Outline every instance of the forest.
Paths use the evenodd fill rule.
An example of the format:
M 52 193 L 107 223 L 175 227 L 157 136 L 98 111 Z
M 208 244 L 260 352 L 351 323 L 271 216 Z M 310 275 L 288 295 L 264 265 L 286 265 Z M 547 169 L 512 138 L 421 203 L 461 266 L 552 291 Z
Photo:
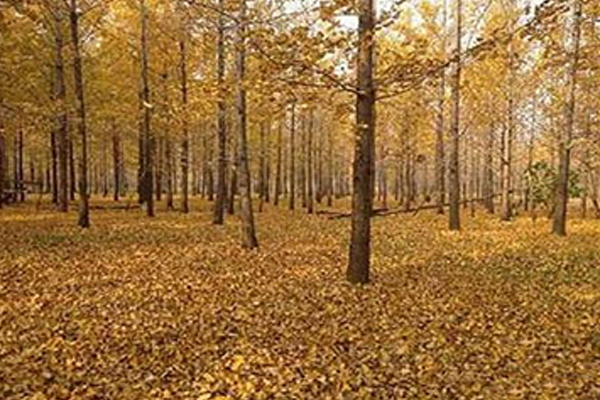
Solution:
M 96 399 L 447 399 L 600 400 L 600 0 L 0 0 L 0 399 Z

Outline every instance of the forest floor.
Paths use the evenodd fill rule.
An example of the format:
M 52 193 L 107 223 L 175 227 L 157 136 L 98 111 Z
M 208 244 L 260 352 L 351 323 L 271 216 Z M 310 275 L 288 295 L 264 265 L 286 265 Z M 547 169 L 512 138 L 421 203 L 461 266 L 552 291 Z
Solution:
M 160 212 L 155 219 L 147 219 L 140 210 L 92 209 L 92 228 L 85 232 L 75 227 L 75 211 L 64 216 L 43 206 L 38 212 L 33 205 L 19 205 L 0 210 L 0 398 L 5 399 L 349 399 L 600 399 L 600 220 L 571 220 L 567 239 L 550 236 L 548 220 L 521 218 L 506 224 L 481 212 L 474 217 L 464 216 L 464 232 L 448 233 L 445 218 L 428 211 L 374 218 L 372 284 L 358 288 L 345 283 L 349 219 L 332 220 L 268 206 L 258 217 L 260 251 L 244 251 L 239 246 L 239 220 L 231 217 L 223 228 L 210 225 L 210 204 L 195 200 L 190 214 Z

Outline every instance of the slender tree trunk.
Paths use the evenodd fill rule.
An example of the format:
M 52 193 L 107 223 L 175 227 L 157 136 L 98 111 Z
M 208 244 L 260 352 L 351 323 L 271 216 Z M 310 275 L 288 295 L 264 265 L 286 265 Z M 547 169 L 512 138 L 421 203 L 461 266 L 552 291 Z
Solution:
M 277 151 L 276 166 L 275 188 L 274 195 L 274 200 L 273 198 L 274 205 L 278 205 L 279 201 L 279 197 L 281 193 L 282 177 L 282 144 L 283 124 L 283 119 L 279 123 L 277 135 L 277 146 L 276 153 Z
M 156 141 L 156 146 L 155 151 L 156 157 L 155 180 L 155 197 L 157 202 L 162 200 L 163 185 L 164 173 L 164 136 L 161 134 Z
M 327 129 L 328 141 L 328 157 L 327 188 L 327 207 L 333 207 L 334 185 L 334 172 L 333 137 L 331 129 Z
M 229 215 L 234 215 L 235 211 L 235 198 L 238 191 L 238 174 L 237 174 L 239 163 L 238 151 L 237 144 L 237 140 L 232 136 L 231 144 L 232 160 L 234 160 L 230 165 L 229 196 L 226 200 L 227 211 Z
M 58 152 L 57 193 L 58 208 L 62 212 L 68 212 L 69 195 L 68 184 L 69 180 L 68 173 L 69 141 L 67 127 L 66 92 L 63 52 L 64 43 L 62 29 L 62 12 L 58 7 L 54 13 L 55 18 L 54 31 L 55 46 L 54 51 L 54 81 L 53 96 L 55 103 L 55 128 Z
M 25 182 L 24 173 L 24 139 L 23 130 L 21 127 L 18 132 L 18 170 L 19 200 L 24 203 L 25 199 L 25 187 L 24 180 Z
M 256 236 L 251 194 L 251 180 L 249 167 L 247 143 L 246 94 L 244 86 L 245 84 L 245 61 L 246 57 L 245 50 L 245 36 L 246 18 L 245 14 L 246 8 L 246 0 L 240 0 L 240 8 L 236 32 L 237 51 L 236 58 L 236 110 L 237 122 L 236 127 L 238 131 L 238 152 L 240 203 L 240 211 L 242 223 L 242 245 L 244 248 L 251 249 L 258 247 L 258 242 Z
M 174 176 L 172 144 L 172 140 L 167 136 L 166 143 L 165 156 L 166 160 L 167 176 L 167 210 L 173 210 L 174 208 L 173 192 L 174 186 Z
M 573 0 L 571 5 L 572 11 L 571 31 L 568 45 L 569 61 L 567 76 L 568 82 L 568 97 L 565 106 L 565 120 L 564 131 L 561 136 L 559 143 L 558 155 L 559 159 L 557 189 L 556 187 L 555 205 L 552 232 L 557 235 L 562 236 L 566 235 L 566 226 L 568 199 L 569 195 L 568 190 L 568 186 L 570 170 L 570 157 L 574 127 L 574 123 L 576 102 L 576 90 L 579 55 L 580 35 L 581 5 L 579 0 Z
M 516 68 L 514 58 L 514 21 L 511 27 L 511 36 L 509 40 L 509 65 L 508 122 L 507 132 L 504 136 L 505 141 L 503 146 L 504 150 L 502 161 L 502 176 L 503 180 L 502 187 L 501 212 L 501 220 L 508 221 L 512 218 L 512 193 L 513 189 L 512 174 L 512 159 L 513 147 L 514 125 L 514 101 L 515 79 Z
M 0 112 L 0 210 L 3 206 L 4 202 L 4 193 L 6 174 L 7 161 L 6 158 L 6 148 L 5 135 L 3 121 L 1 120 L 2 116 Z
M 52 185 L 51 189 L 52 195 L 52 204 L 58 204 L 58 157 L 57 140 L 57 136 L 56 129 L 53 128 L 51 132 L 50 139 L 51 168 L 51 177 Z
M 266 147 L 265 138 L 266 122 L 263 121 L 261 124 L 259 133 L 260 137 L 260 156 L 259 160 L 258 183 L 258 188 L 259 202 L 258 211 L 262 212 L 263 210 L 266 192 Z
M 452 121 L 450 140 L 449 177 L 449 230 L 460 230 L 460 188 L 459 165 L 460 118 L 460 93 L 461 71 L 461 50 L 462 28 L 462 0 L 457 0 L 456 11 L 456 57 L 452 91 L 452 100 L 453 104 Z
M 296 182 L 295 159 L 295 141 L 296 119 L 296 104 L 294 100 L 291 109 L 291 117 L 290 140 L 290 168 L 289 172 L 290 190 L 289 209 L 294 211 L 295 207 L 295 201 L 296 193 L 295 186 Z
M 217 47 L 217 79 L 219 96 L 217 102 L 217 168 L 216 197 L 214 205 L 213 220 L 213 224 L 222 225 L 224 222 L 224 216 L 227 197 L 226 175 L 227 161 L 226 144 L 227 146 L 226 117 L 226 108 L 225 97 L 226 93 L 224 85 L 225 71 L 225 24 L 223 15 L 224 5 L 224 0 L 219 0 L 219 9 L 218 24 Z
M 438 102 L 436 128 L 435 170 L 435 186 L 437 210 L 438 214 L 443 214 L 444 210 L 446 186 L 445 184 L 446 172 L 445 147 L 444 132 L 445 134 L 445 106 L 446 84 L 446 71 L 444 67 L 440 72 L 438 92 Z M 442 55 L 446 57 L 446 31 L 447 9 L 446 1 L 444 1 L 443 10 L 442 40 L 441 49 Z
M 182 213 L 189 213 L 189 160 L 190 154 L 188 122 L 188 104 L 187 59 L 186 32 L 182 31 L 179 43 L 180 57 L 181 96 L 183 117 L 182 120 L 182 148 L 181 161 L 182 183 Z M 181 28 L 185 30 L 185 27 Z
M 490 214 L 494 214 L 494 177 L 493 166 L 494 160 L 493 156 L 494 150 L 494 126 L 492 123 L 487 135 L 487 140 L 485 154 L 484 169 L 483 194 L 485 207 Z
M 148 33 L 147 22 L 148 18 L 145 0 L 140 0 L 141 28 L 141 65 L 142 87 L 143 118 L 142 123 L 144 156 L 143 189 L 147 216 L 154 217 L 154 198 L 152 193 L 154 184 L 154 141 L 151 129 L 151 106 L 149 82 L 148 59 Z
M 312 108 L 309 110 L 308 121 L 308 128 L 306 132 L 307 138 L 306 148 L 307 158 L 306 163 L 307 161 L 306 187 L 307 185 L 307 210 L 310 215 L 314 212 L 314 202 L 313 161 L 312 152 L 313 154 L 314 116 L 314 112 Z
M 375 89 L 373 79 L 375 66 L 374 61 L 375 34 L 374 23 L 375 16 L 373 0 L 360 0 L 360 8 L 358 32 L 359 38 L 359 45 L 357 63 L 357 85 L 358 91 L 356 101 L 356 129 L 353 180 L 352 213 L 351 239 L 347 272 L 347 279 L 353 283 L 369 283 L 371 222 L 373 195 L 373 174 L 375 131 Z
M 113 144 L 113 179 L 114 183 L 113 192 L 113 201 L 119 201 L 120 192 L 122 183 L 121 180 L 121 158 L 120 149 L 121 145 L 120 142 L 120 138 L 115 125 L 113 125 L 113 134 L 112 138 Z
M 82 61 L 80 48 L 79 29 L 79 24 L 80 10 L 78 9 L 77 0 L 70 0 L 70 25 L 74 59 L 73 60 L 74 85 L 76 104 L 76 123 L 77 131 L 80 137 L 81 145 L 81 153 L 79 161 L 79 196 L 80 200 L 79 209 L 79 218 L 78 223 L 80 227 L 85 228 L 90 227 L 89 212 L 88 187 L 88 167 L 86 117 L 86 111 L 84 93 L 84 86 L 82 68 Z

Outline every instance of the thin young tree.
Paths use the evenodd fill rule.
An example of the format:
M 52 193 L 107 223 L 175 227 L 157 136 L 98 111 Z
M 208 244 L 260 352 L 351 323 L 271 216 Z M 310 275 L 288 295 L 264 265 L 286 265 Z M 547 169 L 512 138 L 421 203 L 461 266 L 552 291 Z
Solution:
M 235 78 L 236 94 L 236 113 L 237 121 L 236 126 L 238 133 L 238 165 L 240 200 L 240 212 L 242 223 L 242 245 L 244 248 L 251 249 L 258 247 L 252 206 L 251 189 L 251 179 L 249 167 L 247 137 L 247 124 L 246 101 L 245 79 L 246 57 L 246 0 L 240 0 L 238 19 L 236 29 L 236 74 Z
M 445 149 L 445 107 L 446 85 L 446 69 L 442 68 L 439 73 L 438 84 L 438 101 L 437 108 L 436 131 L 435 164 L 435 178 L 436 206 L 438 214 L 443 214 L 444 210 L 446 185 L 445 184 L 446 172 Z M 443 10 L 442 32 L 441 33 L 442 37 L 440 48 L 442 56 L 446 57 L 446 31 L 447 9 L 446 1 L 444 1 Z
M 79 198 L 80 200 L 78 225 L 83 228 L 87 228 L 90 226 L 89 211 L 88 186 L 88 150 L 86 124 L 86 107 L 84 93 L 84 88 L 81 51 L 81 45 L 79 35 L 79 20 L 81 12 L 77 4 L 77 0 L 70 0 L 70 25 L 73 53 L 73 66 L 75 98 L 76 106 L 76 127 L 80 138 L 81 152 L 79 162 Z
M 141 68 L 142 86 L 141 90 L 143 114 L 142 125 L 144 157 L 143 170 L 143 190 L 147 216 L 154 217 L 154 202 L 153 191 L 154 181 L 153 177 L 154 171 L 153 156 L 154 150 L 152 133 L 151 128 L 151 107 L 149 81 L 148 52 L 148 13 L 145 0 L 140 0 L 141 28 Z
M 577 70 L 578 72 L 579 53 L 581 30 L 581 5 L 579 0 L 571 0 L 571 12 L 572 12 L 568 42 L 568 52 L 569 58 L 567 71 L 568 95 L 564 110 L 564 128 L 559 140 L 558 155 L 559 159 L 558 172 L 558 178 L 555 197 L 555 210 L 553 218 L 552 232 L 557 235 L 562 236 L 566 236 L 566 226 L 568 199 L 569 195 L 568 190 L 569 182 L 571 150 L 573 137 L 576 100 Z
M 457 0 L 456 7 L 456 43 L 454 72 L 452 90 L 452 117 L 450 135 L 450 154 L 448 167 L 449 171 L 449 230 L 460 230 L 460 172 L 459 168 L 460 118 L 460 99 L 461 65 L 462 16 L 462 0 Z
M 187 66 L 187 28 L 185 22 L 185 11 L 183 10 L 181 2 L 179 2 L 181 23 L 181 29 L 179 41 L 180 65 L 180 83 L 182 114 L 182 136 L 181 149 L 182 195 L 181 204 L 183 213 L 189 213 L 189 162 L 190 154 L 188 120 L 188 89 Z
M 226 147 L 227 143 L 226 122 L 226 103 L 224 86 L 225 72 L 225 23 L 223 14 L 224 12 L 224 0 L 219 0 L 218 6 L 219 8 L 217 32 L 216 66 L 218 90 L 217 107 L 217 170 L 216 195 L 213 212 L 213 223 L 219 225 L 223 225 L 227 195 L 226 177 L 227 159 Z

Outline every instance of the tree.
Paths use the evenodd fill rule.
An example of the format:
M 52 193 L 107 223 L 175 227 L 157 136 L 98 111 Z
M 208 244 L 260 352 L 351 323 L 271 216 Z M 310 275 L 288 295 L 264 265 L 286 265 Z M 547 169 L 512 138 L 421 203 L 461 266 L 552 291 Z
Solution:
M 79 196 L 80 200 L 78 225 L 83 228 L 87 228 L 90 226 L 89 211 L 88 186 L 88 149 L 86 123 L 86 111 L 82 65 L 79 34 L 79 19 L 81 11 L 78 7 L 77 0 L 70 0 L 70 25 L 73 50 L 73 68 L 75 87 L 76 111 L 76 127 L 80 138 L 81 152 L 79 162 Z
M 237 120 L 236 127 L 238 134 L 238 157 L 239 179 L 240 203 L 240 213 L 242 221 L 242 244 L 244 248 L 251 249 L 258 247 L 252 206 L 251 185 L 251 181 L 248 156 L 247 135 L 246 97 L 245 80 L 246 56 L 246 0 L 240 0 L 239 7 L 239 12 L 236 30 L 236 75 L 235 79 L 236 91 L 236 114 Z
M 555 209 L 552 228 L 552 232 L 557 235 L 562 236 L 566 235 L 566 229 L 567 209 L 569 193 L 568 189 L 569 181 L 571 150 L 573 137 L 575 113 L 577 76 L 579 56 L 580 39 L 581 31 L 580 25 L 581 15 L 581 5 L 579 0 L 572 0 L 571 5 L 571 10 L 572 14 L 571 18 L 568 53 L 569 57 L 567 72 L 567 99 L 564 111 L 564 128 L 559 141 L 558 154 L 559 161 L 558 170 L 558 174 L 555 199 Z
M 449 166 L 449 230 L 460 230 L 460 189 L 459 162 L 460 124 L 460 102 L 461 66 L 462 16 L 462 0 L 457 0 L 456 7 L 456 42 L 453 83 L 452 90 L 452 122 L 450 134 L 450 149 Z
M 223 14 L 224 12 L 224 0 L 219 0 L 218 6 L 219 10 L 217 28 L 217 58 L 216 62 L 217 80 L 217 166 L 216 198 L 214 204 L 213 223 L 219 225 L 224 223 L 225 204 L 227 196 L 226 177 L 227 159 L 226 146 L 227 142 L 226 129 L 226 104 L 224 83 L 225 73 L 225 23 Z
M 349 262 L 347 270 L 347 279 L 353 283 L 368 283 L 370 266 L 370 234 L 371 223 L 370 219 L 372 214 L 375 134 L 375 89 L 373 79 L 375 66 L 374 61 L 375 36 L 374 23 L 374 7 L 373 0 L 360 0 L 358 34 L 359 38 L 357 64 L 356 127 L 355 148 L 353 169 L 352 220 Z
M 148 45 L 147 10 L 145 0 L 140 0 L 141 32 L 141 82 L 142 118 L 141 125 L 142 129 L 143 167 L 142 166 L 143 174 L 142 185 L 143 197 L 146 207 L 146 212 L 149 217 L 154 217 L 154 205 L 153 190 L 154 182 L 153 175 L 154 171 L 153 154 L 154 153 L 153 138 L 151 128 L 151 108 L 152 106 L 150 98 L 148 57 Z
M 181 153 L 182 189 L 182 210 L 185 214 L 189 212 L 189 161 L 190 155 L 189 140 L 188 117 L 188 89 L 187 66 L 187 28 L 184 19 L 184 12 L 182 8 L 181 2 L 177 2 L 180 8 L 181 22 L 181 30 L 179 42 L 180 62 L 181 95 L 182 113 L 182 140 Z

